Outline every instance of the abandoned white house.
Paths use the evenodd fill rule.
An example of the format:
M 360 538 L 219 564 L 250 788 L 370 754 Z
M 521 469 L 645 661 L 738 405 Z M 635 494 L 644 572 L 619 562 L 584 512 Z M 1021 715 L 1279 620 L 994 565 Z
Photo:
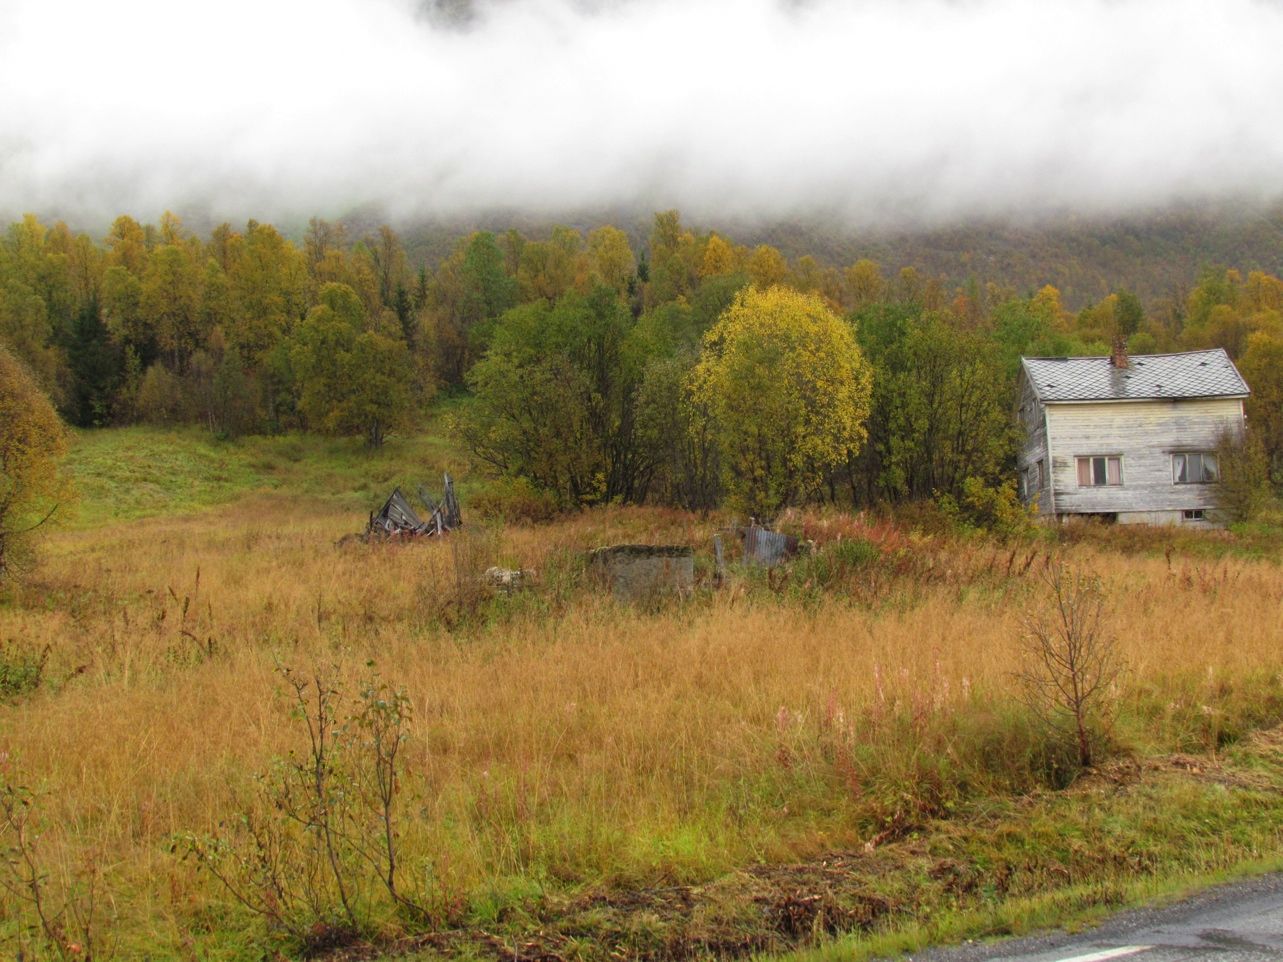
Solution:
M 1119 522 L 1208 524 L 1215 520 L 1218 442 L 1226 432 L 1241 432 L 1244 424 L 1243 402 L 1250 390 L 1223 349 L 1129 357 L 1118 347 L 1110 357 L 1021 358 L 1018 413 L 1027 433 L 1017 459 L 1021 496 L 1026 503 L 1036 502 L 1039 513 L 1057 521 L 1069 516 L 1090 516 Z

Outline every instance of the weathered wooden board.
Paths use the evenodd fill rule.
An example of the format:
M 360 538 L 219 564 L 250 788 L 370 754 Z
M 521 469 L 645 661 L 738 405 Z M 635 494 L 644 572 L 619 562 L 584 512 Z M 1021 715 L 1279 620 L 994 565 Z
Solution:
M 1172 454 L 1184 451 L 1212 451 L 1225 430 L 1240 430 L 1243 420 L 1241 400 L 1234 398 L 1047 404 L 1045 408 L 1046 434 L 1032 433 L 1020 455 L 1025 466 L 1044 456 L 1050 465 L 1048 480 L 1055 496 L 1044 507 L 1058 514 L 1083 513 L 1166 512 L 1215 508 L 1215 485 L 1173 483 Z M 1089 487 L 1078 483 L 1076 458 L 1097 455 L 1122 457 L 1122 484 Z
M 1048 460 L 1044 410 L 1027 378 L 1021 377 L 1022 387 L 1017 415 L 1025 431 L 1025 438 L 1017 456 L 1017 466 L 1022 482 L 1020 490 L 1025 503 L 1032 503 L 1036 497 L 1040 514 L 1051 514 L 1052 504 L 1049 488 L 1050 472 L 1044 470 Z M 1039 461 L 1043 461 L 1044 469 L 1040 477 L 1037 466 Z

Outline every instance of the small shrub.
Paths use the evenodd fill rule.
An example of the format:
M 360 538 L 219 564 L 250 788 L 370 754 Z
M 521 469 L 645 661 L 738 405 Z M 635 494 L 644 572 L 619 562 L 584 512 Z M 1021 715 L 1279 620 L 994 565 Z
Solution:
M 986 484 L 981 478 L 971 477 L 964 480 L 961 501 L 945 495 L 937 499 L 940 509 L 945 516 L 953 519 L 955 528 L 987 531 L 1001 538 L 1009 538 L 1027 535 L 1034 529 L 1035 515 L 1032 509 L 1021 502 L 1013 479 L 994 485 Z
M 138 417 L 145 423 L 161 425 L 181 424 L 192 420 L 195 414 L 195 406 L 182 381 L 158 361 L 148 368 L 140 385 L 137 400 Z
M 494 529 L 473 525 L 450 533 L 448 537 L 450 556 L 448 590 L 444 594 L 443 616 L 448 624 L 458 624 L 476 616 L 491 596 L 484 574 L 496 561 L 499 544 L 498 534 Z
M 1053 563 L 1043 574 L 1050 595 L 1045 606 L 1024 616 L 1023 663 L 1017 675 L 1025 691 L 1027 705 L 1052 729 L 1071 736 L 1081 768 L 1091 767 L 1108 714 L 1107 696 L 1121 669 L 1115 638 L 1109 633 L 1104 617 L 1104 594 L 1099 579 Z
M 836 542 L 829 550 L 828 554 L 835 565 L 847 570 L 860 568 L 877 562 L 882 557 L 881 552 L 877 545 L 862 539 L 853 539 Z
M 878 546 L 864 539 L 844 539 L 833 542 L 798 559 L 794 564 L 789 579 L 792 584 L 811 590 L 825 590 L 845 586 L 860 573 L 877 564 L 882 559 L 882 553 Z
M 495 481 L 485 489 L 473 495 L 470 501 L 470 510 L 482 519 L 496 519 L 511 523 L 545 523 L 553 520 L 561 514 L 562 509 L 554 495 L 537 487 L 525 478 L 506 478 Z
M 14 699 L 34 691 L 40 687 L 50 650 L 47 646 L 38 653 L 21 650 L 11 642 L 0 643 L 0 701 Z
M 401 786 L 411 710 L 407 695 L 374 677 L 362 687 L 353 705 L 335 681 L 336 671 L 306 675 L 282 668 L 294 719 L 301 730 L 300 746 L 255 780 L 259 795 L 213 835 L 184 834 L 174 839 L 173 850 L 212 875 L 235 901 L 265 921 L 272 936 L 283 937 L 308 956 L 340 947 L 374 932 L 380 907 L 407 921 L 423 922 L 430 913 L 405 884 L 399 845 Z
M 924 500 L 910 501 L 896 506 L 894 512 L 897 523 L 912 531 L 935 537 L 947 537 L 959 534 L 959 518 L 956 503 L 948 497 L 934 500 Z
M 102 868 L 99 859 L 91 855 L 78 864 L 61 863 L 48 852 L 47 835 L 54 827 L 41 813 L 39 796 L 26 788 L 0 781 L 0 893 L 4 894 L 5 915 L 18 920 L 17 959 L 56 959 L 62 962 L 90 962 L 112 958 L 112 946 L 104 937 L 112 902 L 105 895 Z
M 1043 724 L 1038 716 L 1020 709 L 1018 705 L 1003 705 L 991 711 L 978 712 L 960 719 L 960 742 L 969 746 L 970 762 L 1009 791 L 1025 790 L 1030 784 L 1059 789 L 1068 787 L 1080 770 L 1079 760 L 1074 744 Z
M 1243 435 L 1228 433 L 1222 435 L 1217 444 L 1217 457 L 1220 470 L 1220 483 L 1215 486 L 1218 508 L 1228 521 L 1239 523 L 1252 522 L 1260 517 L 1272 500 L 1269 459 L 1263 444 L 1255 434 L 1249 432 Z

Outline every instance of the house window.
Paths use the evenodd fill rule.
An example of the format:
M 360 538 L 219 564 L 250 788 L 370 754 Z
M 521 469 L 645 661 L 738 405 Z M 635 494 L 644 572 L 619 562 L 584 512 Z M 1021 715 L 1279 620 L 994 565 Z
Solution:
M 1189 452 L 1173 454 L 1173 483 L 1178 484 L 1207 484 L 1219 481 L 1219 473 L 1216 455 L 1206 452 Z
M 1044 460 L 1040 459 L 1036 462 L 1038 491 L 1046 487 L 1046 472 Z
M 1077 478 L 1079 487 L 1107 486 L 1122 485 L 1121 456 L 1090 456 L 1077 458 Z
M 1203 521 L 1205 517 L 1204 509 L 1187 509 L 1182 512 L 1183 521 Z

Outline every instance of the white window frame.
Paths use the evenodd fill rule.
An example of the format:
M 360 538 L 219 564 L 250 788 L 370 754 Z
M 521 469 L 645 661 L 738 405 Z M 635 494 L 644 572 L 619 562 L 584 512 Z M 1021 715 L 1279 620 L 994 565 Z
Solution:
M 1088 488 L 1121 487 L 1125 485 L 1124 460 L 1122 454 L 1102 454 L 1098 455 L 1084 455 L 1075 457 L 1075 479 L 1079 488 Z M 1095 461 L 1103 461 L 1106 480 L 1102 482 L 1096 482 Z M 1113 482 L 1108 481 L 1110 461 L 1116 461 L 1118 466 L 1118 482 Z M 1082 481 L 1081 467 L 1083 462 L 1089 462 L 1088 474 L 1091 479 L 1086 485 Z
M 1209 451 L 1182 451 L 1172 453 L 1172 484 L 1177 485 L 1202 485 L 1219 483 L 1220 479 L 1219 461 L 1215 452 Z M 1189 479 L 1190 469 L 1190 458 L 1198 458 L 1200 479 L 1194 480 Z M 1213 469 L 1213 475 L 1209 480 L 1205 466 L 1205 459 L 1210 459 Z M 1187 478 L 1181 479 L 1178 475 L 1182 465 Z

